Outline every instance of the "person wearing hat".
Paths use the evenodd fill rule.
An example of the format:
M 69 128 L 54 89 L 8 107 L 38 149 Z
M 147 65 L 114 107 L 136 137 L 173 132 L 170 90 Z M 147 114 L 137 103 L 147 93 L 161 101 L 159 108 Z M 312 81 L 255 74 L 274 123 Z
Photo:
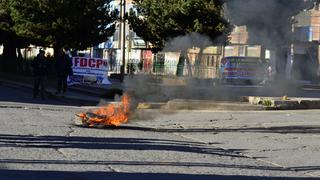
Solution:
M 33 70 L 34 82 L 33 94 L 33 98 L 35 98 L 38 96 L 39 92 L 39 88 L 41 88 L 40 93 L 43 100 L 45 99 L 45 91 L 46 93 L 45 85 L 44 81 L 47 73 L 47 64 L 45 58 L 45 52 L 44 50 L 40 50 L 37 56 L 33 60 L 31 65 Z

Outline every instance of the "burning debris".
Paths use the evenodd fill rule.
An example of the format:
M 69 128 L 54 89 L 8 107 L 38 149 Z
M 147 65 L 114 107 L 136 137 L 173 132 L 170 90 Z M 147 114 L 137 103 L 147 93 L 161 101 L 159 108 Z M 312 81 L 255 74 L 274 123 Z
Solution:
M 85 113 L 81 113 L 76 115 L 76 124 L 79 125 L 86 127 L 96 127 L 101 128 L 109 126 L 114 127 L 120 126 L 122 124 L 127 123 L 130 113 L 130 97 L 126 94 L 124 94 L 121 99 L 121 102 L 114 104 L 109 104 L 106 106 L 95 110 L 89 111 Z

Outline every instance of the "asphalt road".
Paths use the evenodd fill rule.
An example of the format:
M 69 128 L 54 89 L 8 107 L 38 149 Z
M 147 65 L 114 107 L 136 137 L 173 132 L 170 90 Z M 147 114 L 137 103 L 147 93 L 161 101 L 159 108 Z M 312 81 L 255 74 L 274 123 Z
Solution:
M 110 179 L 199 179 L 245 180 L 252 179 L 280 180 L 287 179 L 320 179 L 320 147 L 319 143 L 320 131 L 319 111 L 283 111 L 261 112 L 226 112 L 192 111 L 167 112 L 154 110 L 148 110 L 138 113 L 138 118 L 132 118 L 129 123 L 118 128 L 96 129 L 84 128 L 75 126 L 73 122 L 74 114 L 85 110 L 88 108 L 72 106 L 55 101 L 52 104 L 48 101 L 44 103 L 29 101 L 27 92 L 0 87 L 1 96 L 0 105 L 0 179 L 61 179 L 65 180 Z M 25 101 L 19 98 L 26 97 Z

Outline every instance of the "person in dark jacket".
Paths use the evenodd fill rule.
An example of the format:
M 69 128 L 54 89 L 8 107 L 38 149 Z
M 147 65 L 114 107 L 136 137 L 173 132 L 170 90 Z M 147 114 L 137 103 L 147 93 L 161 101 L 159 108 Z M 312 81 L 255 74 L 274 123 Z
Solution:
M 61 49 L 60 51 L 59 49 L 56 59 L 56 68 L 58 79 L 57 86 L 57 90 L 56 94 L 65 93 L 66 93 L 67 89 L 67 79 L 68 75 L 72 75 L 72 61 L 70 57 Z
M 44 81 L 46 76 L 47 70 L 47 63 L 45 59 L 45 51 L 41 50 L 40 49 L 39 53 L 34 59 L 31 64 L 33 71 L 34 79 L 33 98 L 35 98 L 38 96 L 39 92 L 39 87 L 41 88 L 40 95 L 41 93 L 41 97 L 44 101 L 45 97 L 45 85 Z

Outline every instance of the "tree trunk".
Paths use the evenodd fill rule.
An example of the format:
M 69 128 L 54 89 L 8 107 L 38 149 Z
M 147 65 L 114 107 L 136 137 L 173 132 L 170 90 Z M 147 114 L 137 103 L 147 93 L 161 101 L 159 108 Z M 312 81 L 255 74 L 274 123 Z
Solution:
M 177 71 L 176 75 L 179 76 L 183 76 L 183 73 L 185 66 L 186 63 L 188 71 L 188 76 L 191 77 L 193 76 L 192 68 L 192 64 L 190 62 L 187 52 L 187 50 L 182 50 L 180 54 L 179 61 L 177 67 Z
M 203 48 L 200 48 L 198 56 L 196 60 L 196 66 L 198 74 L 197 73 L 197 78 L 200 78 L 198 79 L 205 77 L 205 70 L 203 69 L 204 65 L 202 58 L 203 56 Z
M 6 42 L 2 45 L 4 46 L 2 59 L 1 66 L 3 71 L 6 72 L 13 72 L 13 73 L 17 71 L 17 53 L 16 48 L 14 43 L 10 42 Z
M 184 55 L 185 57 L 188 70 L 188 73 L 189 77 L 193 77 L 193 74 L 192 65 L 189 58 L 187 51 L 183 52 L 186 53 Z
M 287 58 L 288 51 L 287 53 L 287 48 L 280 48 L 275 51 L 276 55 L 276 79 L 285 79 L 286 77 L 286 68 L 288 57 Z
M 23 56 L 21 52 L 21 48 L 17 48 L 17 55 L 18 53 L 17 61 L 18 65 L 17 63 L 18 67 L 17 65 L 17 71 L 20 72 L 24 72 L 23 67 Z
M 59 47 L 54 47 L 53 50 L 54 48 L 54 52 L 53 57 L 56 58 L 59 53 L 59 51 L 63 48 Z

